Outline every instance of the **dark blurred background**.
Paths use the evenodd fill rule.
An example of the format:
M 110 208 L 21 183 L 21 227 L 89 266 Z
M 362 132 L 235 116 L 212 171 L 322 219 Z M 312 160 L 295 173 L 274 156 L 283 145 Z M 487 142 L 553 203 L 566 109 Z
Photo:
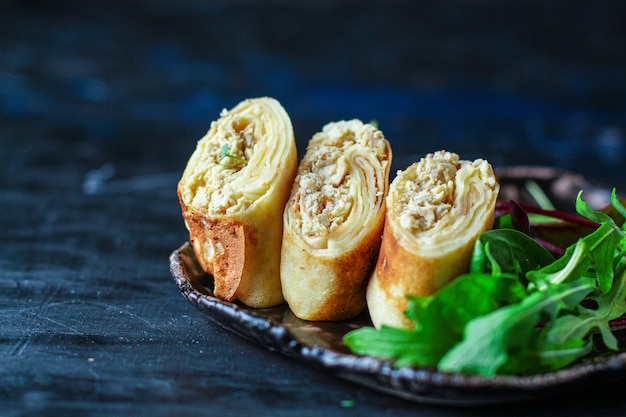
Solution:
M 168 272 L 168 256 L 188 239 L 175 192 L 176 183 L 193 149 L 223 108 L 230 108 L 245 98 L 266 95 L 276 97 L 290 114 L 301 155 L 310 137 L 328 122 L 346 119 L 376 120 L 395 150 L 393 174 L 429 152 L 444 149 L 459 153 L 463 159 L 486 158 L 495 165 L 548 165 L 576 171 L 626 193 L 626 1 L 471 1 L 267 0 L 95 0 L 23 1 L 0 0 L 0 318 L 0 415 L 220 415 L 226 406 L 236 415 L 347 415 L 339 400 L 355 399 L 354 415 L 452 415 L 454 411 L 425 408 L 349 384 L 251 344 L 203 318 L 180 295 Z M 618 384 L 608 391 L 599 386 L 593 393 L 487 412 L 477 408 L 470 415 L 591 415 L 624 416 Z
M 291 116 L 301 154 L 309 138 L 327 122 L 357 117 L 366 121 L 375 119 L 392 144 L 395 156 L 394 169 L 404 167 L 427 152 L 445 148 L 467 158 L 486 157 L 495 165 L 526 164 L 554 165 L 623 183 L 621 166 L 625 163 L 626 77 L 626 1 L 528 1 L 518 2 L 445 0 L 437 2 L 345 0 L 256 0 L 0 1 L 0 162 L 28 137 L 46 137 L 33 151 L 44 158 L 62 148 L 85 161 L 84 172 L 121 157 L 133 162 L 124 168 L 137 172 L 115 172 L 119 176 L 181 171 L 196 142 L 223 108 L 230 108 L 243 98 L 266 95 L 278 98 Z M 154 156 L 163 152 L 171 156 L 165 163 Z

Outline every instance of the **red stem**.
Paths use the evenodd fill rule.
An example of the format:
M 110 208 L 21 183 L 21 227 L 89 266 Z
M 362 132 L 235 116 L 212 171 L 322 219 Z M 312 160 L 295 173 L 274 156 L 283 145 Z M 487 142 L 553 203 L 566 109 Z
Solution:
M 556 210 L 546 210 L 535 206 L 518 203 L 516 203 L 526 211 L 526 212 L 531 213 L 544 215 L 584 226 L 594 227 L 595 228 L 599 227 L 599 224 L 579 215 Z M 509 212 L 510 206 L 510 202 L 503 201 L 499 201 L 496 207 L 497 213 L 505 213 Z

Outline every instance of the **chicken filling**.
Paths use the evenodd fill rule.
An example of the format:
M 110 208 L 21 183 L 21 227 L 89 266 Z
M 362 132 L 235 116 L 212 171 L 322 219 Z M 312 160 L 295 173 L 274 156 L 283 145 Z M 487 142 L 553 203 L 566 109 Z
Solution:
M 324 127 L 323 131 L 315 135 L 310 144 L 295 181 L 298 187 L 294 205 L 295 213 L 299 214 L 301 234 L 307 238 L 315 238 L 329 235 L 347 221 L 356 203 L 355 198 L 362 198 L 359 189 L 365 186 L 382 188 L 382 184 L 355 184 L 356 178 L 352 178 L 356 159 L 368 154 L 364 159 L 374 159 L 379 166 L 384 166 L 386 157 L 384 135 L 372 126 L 353 121 L 332 123 Z M 382 191 L 377 198 L 383 198 Z
M 395 208 L 400 209 L 399 218 L 400 226 L 415 233 L 432 229 L 436 223 L 450 212 L 454 205 L 455 193 L 455 176 L 460 167 L 459 156 L 453 153 L 441 151 L 426 156 L 409 169 L 399 173 L 395 181 L 394 195 L 397 198 Z

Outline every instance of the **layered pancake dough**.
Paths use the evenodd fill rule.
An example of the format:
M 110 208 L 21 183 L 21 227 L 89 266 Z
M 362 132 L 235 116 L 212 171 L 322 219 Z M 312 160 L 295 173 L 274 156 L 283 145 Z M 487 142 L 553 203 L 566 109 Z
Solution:
M 428 155 L 398 174 L 391 185 L 387 201 L 387 216 L 379 258 L 367 292 L 368 309 L 376 328 L 384 324 L 406 328 L 412 324 L 404 315 L 407 306 L 406 295 L 430 295 L 468 269 L 473 245 L 479 235 L 493 226 L 493 218 L 499 187 L 491 166 L 487 161 L 480 159 L 473 161 L 460 160 L 457 154 L 441 151 Z
M 291 121 L 282 106 L 272 98 L 263 97 L 243 101 L 229 111 L 223 111 L 217 121 L 212 122 L 209 131 L 199 142 L 189 161 L 178 186 L 178 195 L 195 253 L 201 266 L 214 277 L 216 296 L 230 301 L 237 299 L 252 307 L 266 307 L 278 304 L 284 300 L 280 286 L 280 252 L 282 233 L 282 215 L 297 169 L 297 153 Z
M 388 177 L 391 160 L 391 147 L 381 131 L 358 120 L 330 123 L 312 138 L 301 162 L 291 195 L 285 210 L 281 277 L 284 295 L 295 315 L 306 320 L 337 320 L 352 317 L 365 308 L 365 285 L 374 263 L 379 246 L 384 218 L 385 197 L 388 189 Z
M 208 215 L 222 215 L 240 213 L 249 208 L 251 204 L 268 191 L 272 175 L 266 175 L 262 172 L 251 172 L 268 164 L 261 160 L 262 155 L 255 157 L 259 140 L 268 134 L 263 119 L 272 116 L 263 114 L 264 108 L 253 108 L 245 112 L 222 111 L 220 120 L 212 122 L 209 133 L 200 141 L 188 164 L 194 168 L 188 174 L 182 191 L 184 199 L 197 209 L 202 210 Z M 270 135 L 284 135 L 289 132 L 280 131 L 268 133 Z M 258 181 L 250 181 L 254 177 Z M 247 166 L 250 162 L 251 168 Z

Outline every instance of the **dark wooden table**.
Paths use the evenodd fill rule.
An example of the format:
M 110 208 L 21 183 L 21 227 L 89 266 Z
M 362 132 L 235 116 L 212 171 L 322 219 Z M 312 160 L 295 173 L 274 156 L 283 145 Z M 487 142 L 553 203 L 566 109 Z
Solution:
M 402 169 L 425 153 L 446 148 L 466 158 L 485 157 L 495 165 L 551 165 L 583 173 L 588 177 L 624 189 L 626 94 L 625 3 L 603 1 L 586 4 L 527 2 L 506 6 L 488 2 L 447 1 L 407 6 L 401 2 L 323 1 L 283 2 L 221 1 L 0 2 L 0 416 L 220 415 L 497 416 L 623 416 L 626 412 L 622 382 L 523 404 L 462 408 L 431 406 L 399 399 L 348 382 L 248 342 L 212 323 L 183 299 L 170 276 L 167 256 L 187 239 L 175 193 L 176 182 L 197 141 L 222 110 L 249 96 L 269 95 L 278 98 L 291 115 L 301 154 L 310 136 L 328 122 L 347 118 L 376 119 L 394 147 L 394 169 Z

